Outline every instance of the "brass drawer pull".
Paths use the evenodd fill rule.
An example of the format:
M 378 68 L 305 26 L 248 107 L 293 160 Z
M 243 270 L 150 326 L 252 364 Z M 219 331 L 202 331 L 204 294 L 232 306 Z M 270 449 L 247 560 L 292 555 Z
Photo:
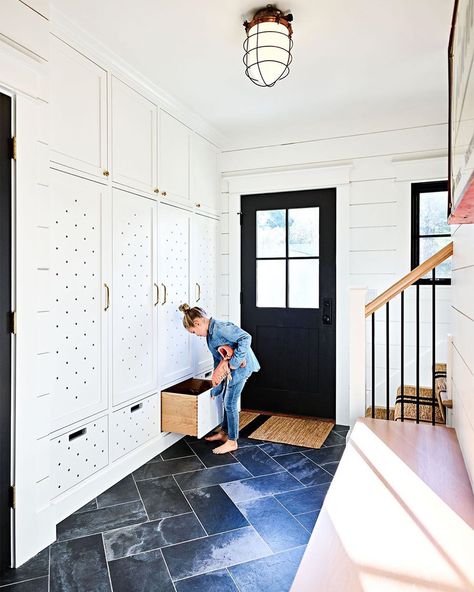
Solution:
M 104 282 L 105 294 L 105 304 L 104 311 L 107 311 L 110 307 L 110 289 L 106 282 L 105 284 Z
M 163 306 L 166 303 L 167 299 L 167 289 L 166 287 L 162 282 L 161 285 L 163 287 L 164 291 L 164 296 L 162 304 Z
M 159 302 L 160 296 L 159 292 L 159 288 L 158 284 L 154 283 L 154 287 L 156 288 L 156 299 L 154 303 L 154 307 L 155 305 L 156 307 Z
M 196 302 L 199 302 L 201 298 L 201 288 L 200 284 L 196 282 L 197 294 L 196 298 Z

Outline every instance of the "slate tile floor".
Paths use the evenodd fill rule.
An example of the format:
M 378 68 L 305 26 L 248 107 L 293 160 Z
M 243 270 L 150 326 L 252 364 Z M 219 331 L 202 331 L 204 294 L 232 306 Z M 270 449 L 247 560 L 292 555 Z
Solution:
M 345 446 L 347 427 L 336 425 L 322 448 L 318 450 L 254 440 L 243 437 L 238 452 L 221 456 L 212 455 L 212 444 L 190 438 L 181 440 L 70 516 L 58 525 L 56 542 L 20 568 L 0 575 L 0 592 L 202 592 L 288 592 Z

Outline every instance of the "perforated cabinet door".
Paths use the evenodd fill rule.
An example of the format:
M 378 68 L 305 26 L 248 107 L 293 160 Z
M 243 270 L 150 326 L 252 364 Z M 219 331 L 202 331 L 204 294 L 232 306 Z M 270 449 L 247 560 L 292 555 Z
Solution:
M 209 316 L 216 317 L 217 313 L 217 263 L 218 241 L 218 221 L 212 218 L 195 214 L 192 223 L 193 228 L 192 237 L 192 281 L 191 288 L 192 302 L 206 311 Z M 200 375 L 213 366 L 212 356 L 207 346 L 205 338 L 193 337 L 193 351 L 196 374 Z
M 107 356 L 107 316 L 104 310 L 104 292 L 103 285 L 106 280 L 103 255 L 104 245 L 102 222 L 108 198 L 108 189 L 97 183 L 52 170 L 51 179 L 52 212 L 54 212 L 52 234 L 52 273 L 55 327 L 53 337 L 55 360 L 54 403 L 53 407 L 54 430 L 90 416 L 106 408 L 107 372 L 106 364 Z
M 158 321 L 159 331 L 159 378 L 161 386 L 170 385 L 185 377 L 191 376 L 193 372 L 190 335 L 184 328 L 182 322 L 183 315 L 178 310 L 179 305 L 190 300 L 189 286 L 190 278 L 190 212 L 171 206 L 160 204 L 158 223 L 159 251 L 158 269 L 160 292 L 159 317 Z
M 154 392 L 157 388 L 157 339 L 156 268 L 156 201 L 123 191 L 114 189 L 112 201 L 112 217 L 113 283 L 111 291 L 111 308 L 113 313 L 112 378 L 112 396 L 114 405 L 120 404 L 137 396 Z

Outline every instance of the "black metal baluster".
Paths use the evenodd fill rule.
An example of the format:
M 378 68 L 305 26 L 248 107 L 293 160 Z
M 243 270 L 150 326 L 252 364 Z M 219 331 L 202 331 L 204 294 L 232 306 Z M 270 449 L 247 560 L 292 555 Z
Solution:
M 433 268 L 432 273 L 432 425 L 435 425 L 435 401 L 436 397 L 435 392 L 435 378 L 436 356 L 436 299 L 435 295 L 436 285 L 436 279 L 435 268 Z
M 390 337 L 389 324 L 389 301 L 386 304 L 386 420 L 390 420 L 390 391 L 389 380 L 390 376 L 389 355 L 390 342 L 389 335 Z
M 400 297 L 401 295 L 401 387 L 400 385 L 401 393 L 401 421 L 404 422 L 404 403 L 405 405 L 404 398 L 404 291 L 402 291 Z
M 372 418 L 375 418 L 375 387 L 376 389 L 375 380 L 375 312 L 371 315 L 372 323 L 372 341 L 371 345 L 372 349 L 372 366 L 371 370 L 372 390 L 372 407 L 371 414 Z
M 419 341 L 420 341 L 419 315 L 419 284 L 416 284 L 416 423 L 419 423 L 419 377 L 420 367 L 419 369 L 420 361 L 420 350 L 419 352 L 420 345 Z

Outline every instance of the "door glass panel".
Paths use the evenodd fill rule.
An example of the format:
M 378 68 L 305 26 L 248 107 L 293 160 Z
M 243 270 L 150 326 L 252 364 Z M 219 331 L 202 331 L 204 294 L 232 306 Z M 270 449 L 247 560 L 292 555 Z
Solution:
M 257 307 L 286 307 L 286 260 L 257 260 Z
M 419 256 L 420 263 L 423 263 L 427 259 L 438 252 L 442 248 L 451 242 L 452 238 L 450 237 L 423 237 L 419 239 L 420 243 Z M 446 278 L 450 279 L 452 277 L 451 268 L 452 263 L 450 258 L 439 265 L 436 269 L 435 275 L 437 279 Z M 425 275 L 423 279 L 432 279 L 432 271 Z
M 283 208 L 282 210 L 265 210 L 256 212 L 257 240 L 257 258 L 286 257 L 286 212 Z
M 310 257 L 319 255 L 319 207 L 310 207 L 308 208 L 288 209 L 288 216 L 289 257 Z
M 445 191 L 435 192 L 420 193 L 419 198 L 419 235 L 434 234 L 451 234 L 451 230 L 447 222 L 447 205 L 448 199 L 446 190 Z M 420 257 L 420 262 L 423 260 Z
M 319 308 L 319 259 L 295 259 L 289 261 L 289 307 L 294 308 Z

